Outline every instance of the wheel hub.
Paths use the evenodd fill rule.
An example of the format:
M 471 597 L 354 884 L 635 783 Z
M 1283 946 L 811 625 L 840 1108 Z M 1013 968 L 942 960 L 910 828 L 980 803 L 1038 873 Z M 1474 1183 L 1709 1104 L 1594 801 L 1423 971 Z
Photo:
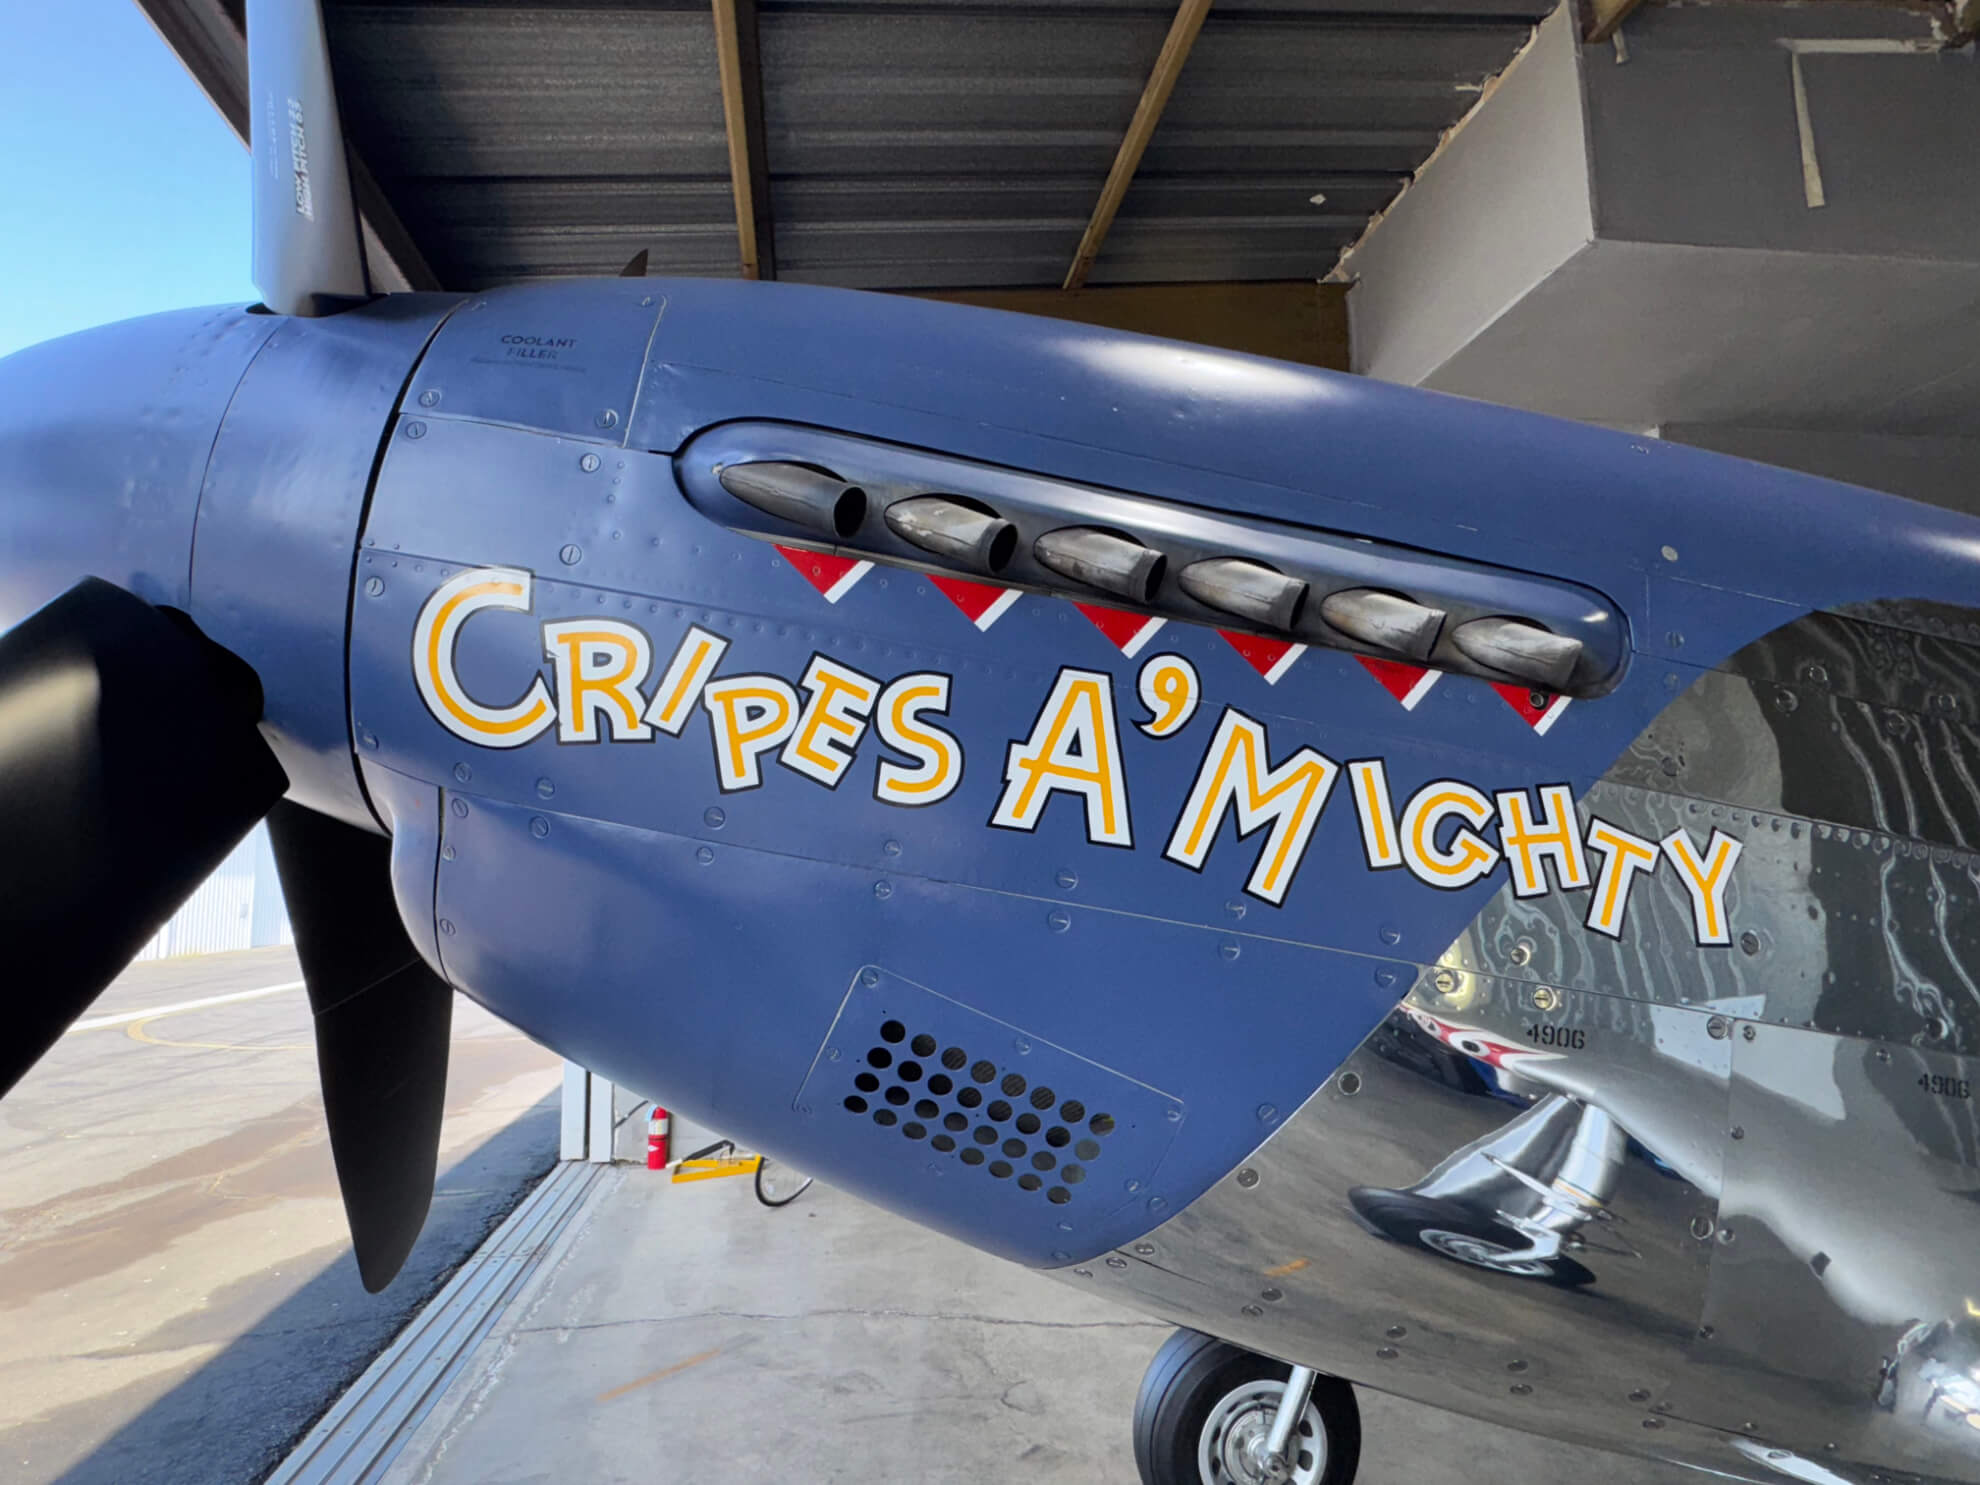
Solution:
M 1319 1411 L 1310 1402 L 1296 1424 L 1284 1460 L 1268 1459 L 1265 1448 L 1284 1388 L 1281 1381 L 1260 1379 L 1240 1385 L 1215 1404 L 1205 1422 L 1198 1447 L 1199 1474 L 1204 1485 L 1315 1485 L 1325 1468 L 1327 1449 Z
M 1552 1266 L 1545 1259 L 1507 1260 L 1506 1256 L 1512 1249 L 1473 1235 L 1425 1227 L 1419 1234 L 1419 1240 L 1427 1247 L 1445 1256 L 1467 1264 L 1522 1276 L 1543 1277 L 1552 1272 Z

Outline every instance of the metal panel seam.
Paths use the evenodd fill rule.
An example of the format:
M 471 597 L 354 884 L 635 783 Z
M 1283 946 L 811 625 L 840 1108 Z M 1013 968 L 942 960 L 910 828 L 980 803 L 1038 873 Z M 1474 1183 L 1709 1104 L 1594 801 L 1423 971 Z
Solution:
M 346 585 L 344 624 L 343 666 L 345 731 L 353 761 L 358 755 L 353 714 L 351 668 L 351 636 L 355 618 L 357 574 L 362 548 L 362 540 L 381 471 L 401 407 L 430 346 L 441 329 L 466 300 L 461 298 L 435 319 L 418 351 L 409 364 L 394 402 L 383 422 L 351 540 L 350 578 Z M 352 773 L 366 809 L 387 835 L 391 834 L 389 825 L 371 797 L 361 768 L 353 766 Z

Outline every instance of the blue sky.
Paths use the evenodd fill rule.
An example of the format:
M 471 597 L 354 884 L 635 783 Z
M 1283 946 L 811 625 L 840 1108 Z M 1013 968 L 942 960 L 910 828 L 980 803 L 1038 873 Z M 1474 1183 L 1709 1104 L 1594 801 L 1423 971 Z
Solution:
M 256 298 L 250 281 L 249 174 L 247 153 L 131 0 L 0 0 L 0 355 L 58 334 L 158 310 Z

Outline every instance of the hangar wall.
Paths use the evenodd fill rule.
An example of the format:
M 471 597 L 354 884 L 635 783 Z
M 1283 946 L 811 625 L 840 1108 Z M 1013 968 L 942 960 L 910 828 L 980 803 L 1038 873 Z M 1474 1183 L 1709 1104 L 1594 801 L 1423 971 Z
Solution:
M 1373 376 L 1634 430 L 1971 509 L 1980 499 L 1980 458 L 1970 425 L 1980 381 L 1980 157 L 1966 143 L 1980 135 L 1980 63 L 1972 44 L 1946 50 L 1929 14 L 1889 4 L 1646 4 L 1627 21 L 1616 44 L 1581 45 L 1561 11 L 1390 211 L 1342 258 L 1357 369 Z
M 249 833 L 134 958 L 139 961 L 186 955 L 224 952 L 293 942 L 265 823 Z

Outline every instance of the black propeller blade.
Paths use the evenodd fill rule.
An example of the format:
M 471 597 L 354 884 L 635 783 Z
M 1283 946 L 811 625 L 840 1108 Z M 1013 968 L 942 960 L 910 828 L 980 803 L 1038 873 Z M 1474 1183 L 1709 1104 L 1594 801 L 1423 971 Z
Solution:
M 390 841 L 283 802 L 268 815 L 271 839 L 315 1020 L 316 1047 L 332 1150 L 362 1282 L 369 1292 L 378 1293 L 397 1274 L 417 1239 L 431 1203 L 448 1066 L 452 991 L 421 959 L 402 925 L 390 888 Z
M 284 792 L 287 779 L 257 730 L 263 696 L 250 667 L 204 638 L 185 616 L 155 607 L 111 584 L 91 577 L 0 637 L 0 930 L 13 961 L 0 998 L 0 1095 L 16 1083 Z

